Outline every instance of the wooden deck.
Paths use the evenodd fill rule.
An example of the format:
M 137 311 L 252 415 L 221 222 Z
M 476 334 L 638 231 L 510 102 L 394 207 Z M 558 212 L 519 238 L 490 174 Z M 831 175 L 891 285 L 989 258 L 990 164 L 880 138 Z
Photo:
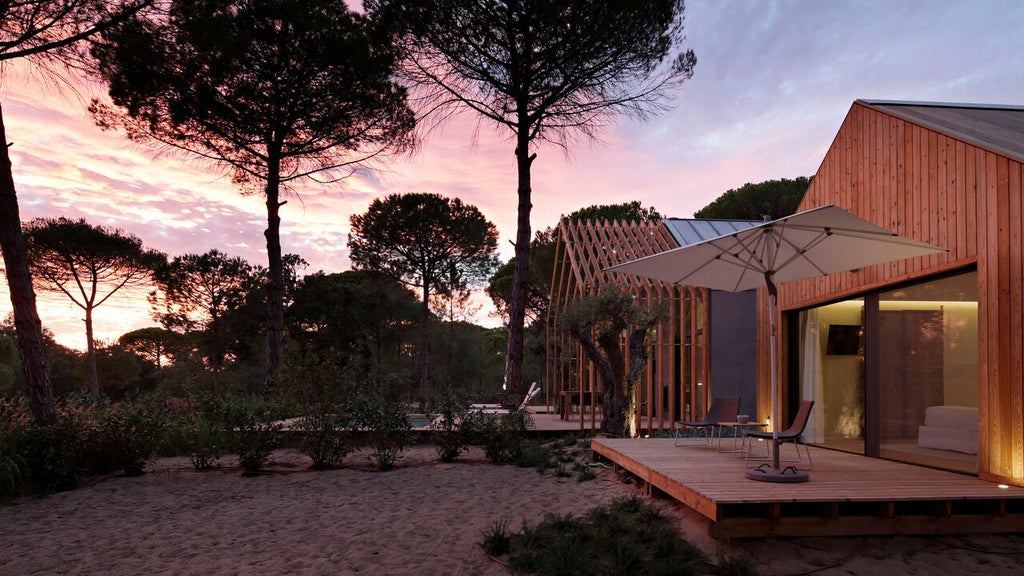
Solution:
M 651 492 L 660 491 L 710 519 L 710 534 L 716 538 L 917 534 L 947 534 L 1024 532 L 1024 487 L 1001 488 L 996 484 L 965 475 L 812 447 L 813 469 L 808 468 L 806 458 L 799 468 L 810 471 L 810 482 L 799 484 L 773 484 L 745 479 L 745 462 L 735 455 L 704 447 L 699 440 L 687 440 L 688 445 L 676 447 L 672 439 L 620 439 L 594 438 L 592 450 L 639 478 Z M 795 457 L 792 445 L 783 446 L 782 458 Z M 732 440 L 727 438 L 723 447 L 731 447 Z

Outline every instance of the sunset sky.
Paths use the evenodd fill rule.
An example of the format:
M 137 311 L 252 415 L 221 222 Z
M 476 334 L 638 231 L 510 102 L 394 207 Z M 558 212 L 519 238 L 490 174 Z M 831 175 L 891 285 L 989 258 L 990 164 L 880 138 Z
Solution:
M 749 182 L 813 175 L 852 103 L 856 98 L 1024 105 L 1024 2 L 1010 1 L 793 1 L 689 0 L 686 14 L 687 44 L 698 58 L 694 76 L 676 96 L 672 110 L 645 124 L 626 120 L 602 133 L 600 142 L 581 142 L 567 153 L 555 147 L 541 148 L 533 167 L 533 229 L 554 226 L 559 216 L 585 206 L 638 200 L 668 216 L 688 217 L 726 191 Z M 85 112 L 86 101 L 103 88 L 73 81 L 78 90 L 69 90 L 22 66 L 4 68 L 0 92 L 22 218 L 66 216 L 124 229 L 140 237 L 147 246 L 174 255 L 217 249 L 265 266 L 265 208 L 259 196 L 242 196 L 222 171 L 193 159 L 131 144 L 121 134 L 100 132 Z M 506 134 L 467 116 L 430 135 L 416 156 L 392 160 L 380 170 L 333 186 L 299 183 L 282 212 L 283 251 L 300 254 L 311 264 L 307 271 L 343 271 L 350 267 L 346 247 L 350 215 L 364 212 L 372 199 L 392 193 L 427 192 L 457 197 L 478 207 L 499 229 L 502 259 L 511 257 L 516 217 L 516 176 L 512 145 Z M 152 325 L 144 299 L 137 294 L 115 299 L 96 310 L 96 337 L 108 341 L 131 329 Z M 64 345 L 84 349 L 83 314 L 62 296 L 40 294 L 40 314 Z M 6 284 L 0 287 L 0 316 L 10 313 Z M 478 321 L 494 326 L 483 310 Z

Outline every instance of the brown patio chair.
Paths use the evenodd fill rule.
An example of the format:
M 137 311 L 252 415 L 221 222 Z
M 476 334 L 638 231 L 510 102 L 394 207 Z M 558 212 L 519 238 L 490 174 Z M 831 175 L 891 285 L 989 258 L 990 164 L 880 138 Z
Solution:
M 722 397 L 713 399 L 705 418 L 701 420 L 688 422 L 676 422 L 675 433 L 675 445 L 679 447 L 680 434 L 685 431 L 693 430 L 703 434 L 707 445 L 711 445 L 715 431 L 721 422 L 735 422 L 739 411 L 740 397 Z
M 800 402 L 798 410 L 791 425 L 785 430 L 778 432 L 778 439 L 779 447 L 784 443 L 793 443 L 797 453 L 797 461 L 801 461 L 799 446 L 803 445 L 811 467 L 813 470 L 813 463 L 806 440 L 802 437 L 809 419 L 809 415 L 814 404 L 813 400 L 805 400 Z M 771 431 L 744 430 L 745 441 L 750 442 L 757 439 L 772 441 L 774 437 Z M 749 461 L 751 446 L 747 446 L 745 457 L 745 462 Z

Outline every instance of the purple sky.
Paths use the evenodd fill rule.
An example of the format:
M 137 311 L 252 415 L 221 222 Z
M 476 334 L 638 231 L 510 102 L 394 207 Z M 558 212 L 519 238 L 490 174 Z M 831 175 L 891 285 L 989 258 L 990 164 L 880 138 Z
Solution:
M 646 123 L 623 121 L 603 132 L 599 142 L 580 142 L 568 154 L 555 147 L 541 148 L 533 167 L 533 229 L 551 227 L 559 216 L 585 206 L 638 200 L 668 216 L 688 217 L 726 191 L 749 182 L 814 174 L 853 100 L 858 98 L 1024 105 L 1024 3 L 1017 1 L 793 1 L 690 0 L 687 4 L 687 44 L 698 56 L 695 75 L 677 96 L 672 110 Z M 243 196 L 218 169 L 193 159 L 132 144 L 121 135 L 95 129 L 85 111 L 85 102 L 102 88 L 81 85 L 75 93 L 17 65 L 3 70 L 0 92 L 23 219 L 45 216 L 83 217 L 92 224 L 117 226 L 141 237 L 146 245 L 172 255 L 205 252 L 213 247 L 264 265 L 265 208 L 259 196 Z M 467 116 L 430 135 L 417 156 L 392 161 L 382 170 L 327 187 L 301 182 L 282 211 L 283 251 L 302 255 L 310 264 L 308 271 L 346 271 L 349 215 L 364 212 L 371 199 L 392 193 L 429 192 L 458 197 L 476 206 L 499 227 L 502 258 L 509 258 L 515 230 L 516 186 L 513 147 L 506 135 Z M 97 310 L 97 337 L 110 340 L 131 329 L 151 325 L 144 299 L 138 294 L 115 298 Z M 66 346 L 85 347 L 81 312 L 61 296 L 39 295 L 42 320 Z M 5 285 L 0 288 L 0 314 L 6 315 L 10 308 Z M 483 309 L 477 320 L 493 325 Z

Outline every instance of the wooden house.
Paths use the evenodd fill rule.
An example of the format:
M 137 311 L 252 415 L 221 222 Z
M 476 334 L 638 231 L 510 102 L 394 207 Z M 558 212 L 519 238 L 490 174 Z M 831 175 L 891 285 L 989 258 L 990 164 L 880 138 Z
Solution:
M 1022 189 L 1024 153 L 1024 107 L 862 100 L 854 101 L 798 210 L 833 204 L 902 235 L 947 248 L 947 253 L 877 265 L 855 271 L 779 285 L 781 380 L 788 406 L 803 398 L 817 401 L 807 440 L 816 445 L 861 454 L 977 474 L 984 479 L 1024 486 L 1024 255 Z M 758 365 L 769 366 L 766 293 L 758 294 Z M 760 370 L 758 414 L 767 416 L 771 376 Z
M 1024 170 L 1024 107 L 860 100 L 851 105 L 798 210 L 833 204 L 902 235 L 947 248 L 948 252 L 779 285 L 779 380 L 788 422 L 799 399 L 813 399 L 817 403 L 806 436 L 809 443 L 836 450 L 974 474 L 984 479 L 1024 486 Z M 700 221 L 669 220 L 654 224 L 566 222 L 559 227 L 559 257 L 553 283 L 548 379 L 554 395 L 601 389 L 595 373 L 558 329 L 557 307 L 613 281 L 640 297 L 671 301 L 672 319 L 660 328 L 641 390 L 642 429 L 671 430 L 674 420 L 702 415 L 710 395 L 741 394 L 755 403 L 742 409 L 763 420 L 770 414 L 770 354 L 766 290 L 758 290 L 755 307 L 743 315 L 740 300 L 714 311 L 714 302 L 728 295 L 604 272 L 608 266 L 711 237 L 698 234 L 686 240 L 675 227 L 701 228 Z M 745 316 L 754 317 L 754 370 L 723 376 L 742 357 L 742 321 Z M 745 378 L 756 380 L 755 394 L 740 388 Z

